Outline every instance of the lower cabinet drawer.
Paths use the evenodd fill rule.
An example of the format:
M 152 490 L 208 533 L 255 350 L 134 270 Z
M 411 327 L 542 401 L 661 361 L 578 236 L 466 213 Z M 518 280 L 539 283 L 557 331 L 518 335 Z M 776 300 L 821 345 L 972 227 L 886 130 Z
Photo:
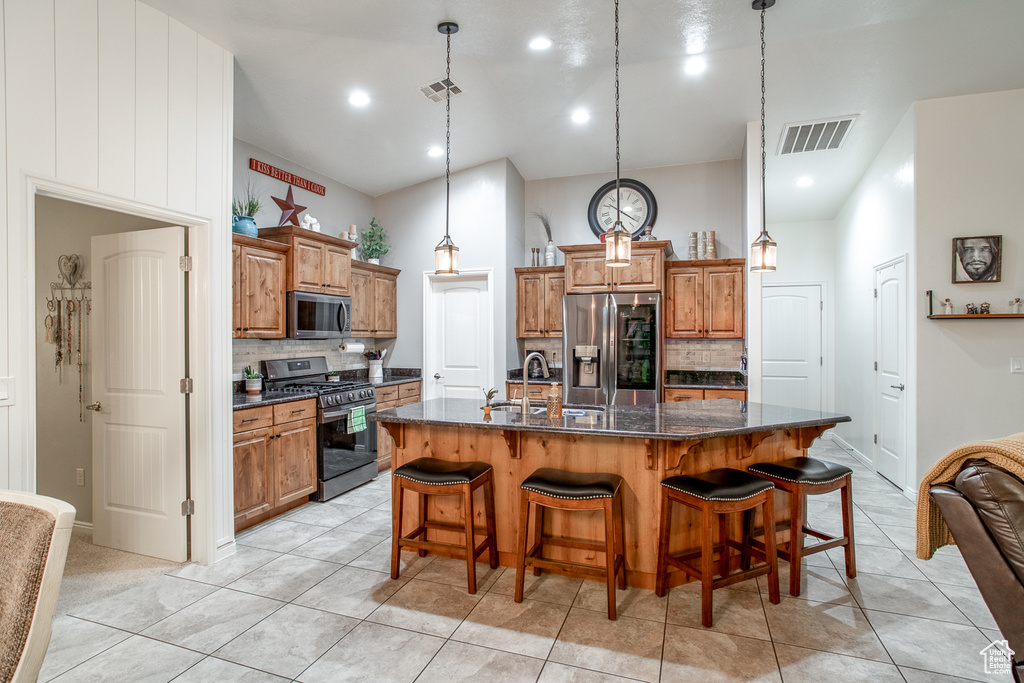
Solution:
M 695 400 L 702 400 L 705 394 L 704 390 L 696 389 L 666 388 L 664 391 L 664 402 L 677 402 Z
M 316 418 L 316 399 L 307 399 L 309 400 L 295 401 L 274 405 L 274 423 L 279 425 L 285 423 L 298 420 Z
M 747 392 L 744 390 L 731 390 L 709 389 L 704 391 L 704 399 L 709 400 L 722 398 L 739 400 L 743 401 L 746 400 Z
M 404 384 L 398 386 L 400 399 L 406 399 L 413 396 L 419 398 L 421 391 L 421 382 L 413 382 Z
M 233 411 L 233 433 L 239 433 L 269 427 L 274 424 L 274 415 L 273 406 L 261 406 L 261 407 L 238 410 Z
M 383 387 L 377 390 L 376 394 L 378 406 L 379 409 L 382 404 L 395 401 L 399 398 L 399 385 L 394 386 Z

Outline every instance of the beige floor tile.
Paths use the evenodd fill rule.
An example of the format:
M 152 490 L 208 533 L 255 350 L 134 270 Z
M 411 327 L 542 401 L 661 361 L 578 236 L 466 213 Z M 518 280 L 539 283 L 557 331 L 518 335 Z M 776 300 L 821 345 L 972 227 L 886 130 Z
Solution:
M 664 683 L 699 681 L 710 683 L 741 681 L 781 682 L 778 665 L 771 642 L 704 630 L 688 628 L 669 624 L 666 629 L 664 655 L 660 681 Z
M 44 683 L 121 642 L 130 637 L 130 633 L 100 624 L 68 616 L 61 616 L 53 620 L 50 644 L 38 676 L 39 683 Z
M 865 573 L 848 580 L 851 592 L 862 608 L 964 624 L 970 623 L 961 611 L 931 582 L 883 576 Z
M 70 615 L 127 631 L 139 632 L 218 590 L 215 586 L 167 576 L 162 576 L 150 580 L 131 589 L 88 605 L 72 609 Z
M 151 627 L 143 633 L 149 637 L 209 654 L 233 639 L 283 606 L 281 602 L 258 596 L 234 591 L 225 588 L 218 591 Z
M 568 606 L 572 605 L 584 580 L 571 578 L 557 574 L 543 573 L 538 577 L 533 575 L 532 571 L 526 571 L 524 578 L 524 598 L 564 605 Z M 490 586 L 489 591 L 510 596 L 514 595 L 516 575 L 515 568 L 507 567 L 496 581 Z
M 372 548 L 347 564 L 352 566 L 390 574 L 392 545 L 391 539 L 382 540 Z M 421 558 L 416 551 L 403 550 L 400 557 L 400 578 L 410 579 L 416 576 L 424 567 L 433 562 L 437 556 L 431 554 Z
M 372 488 L 366 485 L 364 485 L 347 492 L 335 498 L 330 501 L 336 504 L 357 506 L 367 508 L 373 508 L 391 499 L 391 493 L 390 489 Z
M 576 608 L 572 608 L 549 656 L 550 661 L 651 682 L 658 680 L 664 630 L 664 625 L 657 622 L 621 616 L 615 621 L 610 621 L 604 613 Z
M 390 512 L 371 509 L 356 517 L 344 523 L 337 528 L 360 533 L 370 534 L 384 538 L 390 537 L 392 530 L 392 517 Z
M 780 605 L 765 605 L 773 642 L 806 647 L 812 649 L 866 658 L 889 663 L 890 659 L 861 609 L 847 604 L 813 602 L 784 596 Z
M 442 556 L 437 556 L 433 561 L 423 567 L 416 575 L 417 580 L 428 581 L 467 589 L 467 565 L 465 560 Z M 487 557 L 485 552 L 475 564 L 476 571 L 477 593 L 486 592 L 505 570 L 502 566 L 492 570 L 487 561 Z
M 341 564 L 346 564 L 357 558 L 381 542 L 381 537 L 337 528 L 331 530 L 292 550 L 290 554 Z
M 589 670 L 548 661 L 545 666 L 537 683 L 626 683 L 635 680 Z
M 288 678 L 294 678 L 334 645 L 347 633 L 358 624 L 358 620 L 296 605 L 286 605 L 216 651 L 215 656 L 246 666 L 258 669 Z
M 341 503 L 333 504 L 317 502 L 309 502 L 286 514 L 282 519 L 312 525 L 333 528 L 360 515 L 365 512 L 368 508 Z
M 484 594 L 480 592 L 474 595 L 468 594 L 464 588 L 413 579 L 407 583 L 386 602 L 367 617 L 368 621 L 389 625 L 447 638 L 456 630 L 462 621 L 472 610 Z
M 287 552 L 328 531 L 324 527 L 298 523 L 286 520 L 275 520 L 255 526 L 236 536 L 236 544 L 255 547 L 278 552 Z
M 769 640 L 770 637 L 761 594 L 723 588 L 713 592 L 713 623 L 709 630 L 718 632 L 758 639 Z M 700 629 L 703 628 L 701 621 L 701 586 L 692 581 L 691 583 L 673 588 L 668 595 L 669 600 L 667 618 L 668 623 Z
M 886 525 L 910 527 L 916 527 L 916 513 L 911 509 L 894 509 L 884 504 L 880 505 L 872 505 L 858 504 L 858 508 L 866 514 L 875 524 Z
M 660 622 L 665 621 L 668 604 L 668 596 L 660 598 L 653 591 L 634 587 L 628 587 L 624 590 L 616 588 L 616 612 L 620 615 Z M 573 606 L 607 614 L 608 604 L 606 583 L 592 580 L 585 580 L 578 592 Z
M 911 554 L 911 562 L 929 579 L 937 584 L 947 584 L 965 587 L 976 587 L 976 582 L 962 557 L 958 552 L 943 552 L 946 548 L 940 549 L 930 560 L 921 560 Z
M 206 658 L 177 677 L 173 679 L 174 683 L 287 683 L 288 679 L 220 659 L 211 656 Z
M 775 650 L 784 681 L 828 681 L 832 683 L 860 683 L 867 681 L 874 683 L 901 683 L 904 679 L 895 665 L 864 659 L 780 644 L 776 644 Z
M 452 640 L 493 648 L 526 656 L 543 659 L 547 657 L 569 611 L 567 606 L 526 599 L 519 603 L 514 602 L 513 597 L 490 593 L 484 596 L 451 637 Z
M 895 526 L 887 525 L 877 525 L 880 530 L 891 540 L 894 545 L 907 553 L 914 554 L 916 547 L 916 529 L 912 527 Z
M 342 568 L 295 599 L 292 603 L 359 619 L 363 619 L 384 603 L 408 581 L 404 577 L 394 581 L 386 574 L 349 566 Z
M 910 559 L 900 549 L 893 547 L 887 548 L 863 545 L 856 543 L 856 568 L 858 575 L 866 573 L 912 579 L 922 580 L 926 578 Z M 836 566 L 843 566 L 844 556 L 842 548 L 833 548 L 826 552 Z
M 801 574 L 801 582 L 799 599 L 808 600 L 816 602 L 832 602 L 848 604 L 854 604 L 853 599 L 841 573 L 830 563 L 829 567 L 808 566 L 804 564 Z M 782 560 L 779 564 L 779 579 L 780 595 L 789 597 L 790 565 Z M 756 582 L 767 603 L 768 588 L 767 576 L 758 576 Z M 818 556 L 828 559 L 823 553 Z
M 906 667 L 898 667 L 906 683 L 975 683 L 978 679 L 971 679 L 954 676 L 950 676 L 929 671 L 925 671 Z M 995 676 L 986 676 L 985 680 L 991 683 L 1001 683 L 999 678 Z M 1006 683 L 1010 683 L 1012 678 L 1004 679 Z
M 284 601 L 292 600 L 339 569 L 340 565 L 313 559 L 291 555 L 284 555 L 227 586 L 235 590 Z
M 281 556 L 279 552 L 238 544 L 234 554 L 211 565 L 204 565 L 197 563 L 191 563 L 169 573 L 168 575 L 223 587 Z
M 444 639 L 402 629 L 366 622 L 362 622 L 297 678 L 304 683 L 362 683 L 370 681 L 376 682 L 412 683 L 444 644 Z
M 136 635 L 114 646 L 53 680 L 62 683 L 123 683 L 129 681 L 133 683 L 162 683 L 170 680 L 201 660 L 204 655 L 183 648 Z
M 949 675 L 978 679 L 983 677 L 981 650 L 990 643 L 974 625 L 961 625 L 875 611 L 866 611 L 869 620 L 897 665 L 932 671 Z
M 500 681 L 504 683 L 533 683 L 537 680 L 545 661 L 507 652 L 482 647 L 460 642 L 450 641 L 445 644 L 418 678 L 416 683 L 447 683 L 451 681 L 478 681 L 483 680 Z

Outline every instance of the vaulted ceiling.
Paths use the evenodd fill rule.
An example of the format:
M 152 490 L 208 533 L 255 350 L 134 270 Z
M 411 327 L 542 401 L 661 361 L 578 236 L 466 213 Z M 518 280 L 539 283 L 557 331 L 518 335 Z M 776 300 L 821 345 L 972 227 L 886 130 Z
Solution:
M 374 196 L 444 174 L 444 158 L 428 157 L 427 148 L 444 145 L 444 104 L 429 101 L 419 89 L 445 75 L 445 39 L 435 28 L 443 20 L 457 21 L 462 29 L 452 39 L 452 80 L 465 91 L 452 100 L 452 169 L 457 170 L 507 156 L 527 180 L 614 171 L 613 0 L 525 0 L 486 3 L 479 0 L 301 0 L 143 0 L 235 53 L 235 136 Z M 899 120 L 916 100 L 1024 87 L 1024 52 L 1020 49 L 1024 4 L 1019 0 L 956 2 L 949 0 L 780 0 L 767 14 L 767 81 L 768 217 L 770 222 L 832 219 Z M 746 0 L 620 0 L 622 168 L 629 169 L 740 158 L 746 122 L 759 118 L 759 15 Z M 781 157 L 775 154 L 784 124 L 851 114 L 859 115 L 843 148 Z M 702 74 L 689 76 L 683 67 L 689 51 L 701 48 L 707 67 Z M 348 96 L 357 89 L 370 95 L 369 105 L 350 106 Z M 534 51 L 527 43 L 539 35 L 552 39 L 550 50 Z M 591 113 L 587 124 L 573 124 L 569 115 L 579 107 Z M 795 186 L 801 175 L 815 179 L 809 188 Z

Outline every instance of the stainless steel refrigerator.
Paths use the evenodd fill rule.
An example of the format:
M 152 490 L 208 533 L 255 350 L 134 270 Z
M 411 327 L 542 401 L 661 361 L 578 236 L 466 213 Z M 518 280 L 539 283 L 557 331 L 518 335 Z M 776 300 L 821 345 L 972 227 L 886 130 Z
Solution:
M 572 294 L 563 296 L 563 401 L 571 404 L 632 405 L 657 403 L 662 386 L 661 302 L 659 293 Z

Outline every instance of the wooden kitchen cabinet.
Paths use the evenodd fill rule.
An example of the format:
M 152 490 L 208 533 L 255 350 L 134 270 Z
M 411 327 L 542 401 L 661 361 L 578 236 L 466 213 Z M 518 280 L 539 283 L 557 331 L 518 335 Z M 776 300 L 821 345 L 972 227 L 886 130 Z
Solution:
M 233 275 L 232 294 L 232 338 L 282 338 L 286 336 L 285 290 L 286 276 L 287 246 L 272 242 L 235 234 L 232 243 Z
M 516 268 L 516 338 L 562 337 L 562 297 L 565 292 L 565 267 L 545 267 Z
M 401 271 L 397 269 L 357 261 L 352 264 L 351 272 L 352 324 L 352 336 L 358 338 L 397 338 L 397 278 Z
M 741 259 L 721 259 L 700 261 L 673 261 L 665 264 L 666 294 L 666 338 L 713 338 L 724 339 L 744 337 L 745 300 L 744 283 L 745 260 Z
M 664 388 L 664 403 L 694 400 L 708 400 L 721 398 L 725 398 L 739 400 L 746 400 L 747 393 L 746 390 L 703 389 L 679 388 Z
M 565 255 L 565 293 L 636 292 L 652 292 L 661 291 L 664 285 L 664 267 L 666 255 L 671 252 L 671 241 L 651 241 L 647 242 L 633 242 L 631 249 L 631 262 L 629 266 L 618 268 L 607 268 L 604 263 L 606 247 L 602 244 L 590 245 L 573 245 L 559 247 Z
M 377 388 L 377 410 L 379 411 L 420 402 L 422 389 L 422 380 L 418 380 Z M 377 441 L 378 455 L 377 460 L 379 472 L 390 469 L 392 454 L 392 441 L 387 432 L 377 424 Z
M 316 442 L 316 399 L 305 399 L 286 403 L 234 411 L 233 459 L 234 463 L 234 515 L 236 532 L 280 514 L 306 502 L 317 486 Z
M 528 397 L 531 402 L 545 401 L 551 390 L 553 385 L 561 395 L 562 387 L 561 383 L 539 383 L 529 382 L 529 395 Z M 523 382 L 506 382 L 506 396 L 507 400 L 521 400 L 523 396 Z
M 286 244 L 290 247 L 287 271 L 287 290 L 343 296 L 350 295 L 351 250 L 358 244 L 290 225 L 260 229 L 259 234 L 262 238 Z

